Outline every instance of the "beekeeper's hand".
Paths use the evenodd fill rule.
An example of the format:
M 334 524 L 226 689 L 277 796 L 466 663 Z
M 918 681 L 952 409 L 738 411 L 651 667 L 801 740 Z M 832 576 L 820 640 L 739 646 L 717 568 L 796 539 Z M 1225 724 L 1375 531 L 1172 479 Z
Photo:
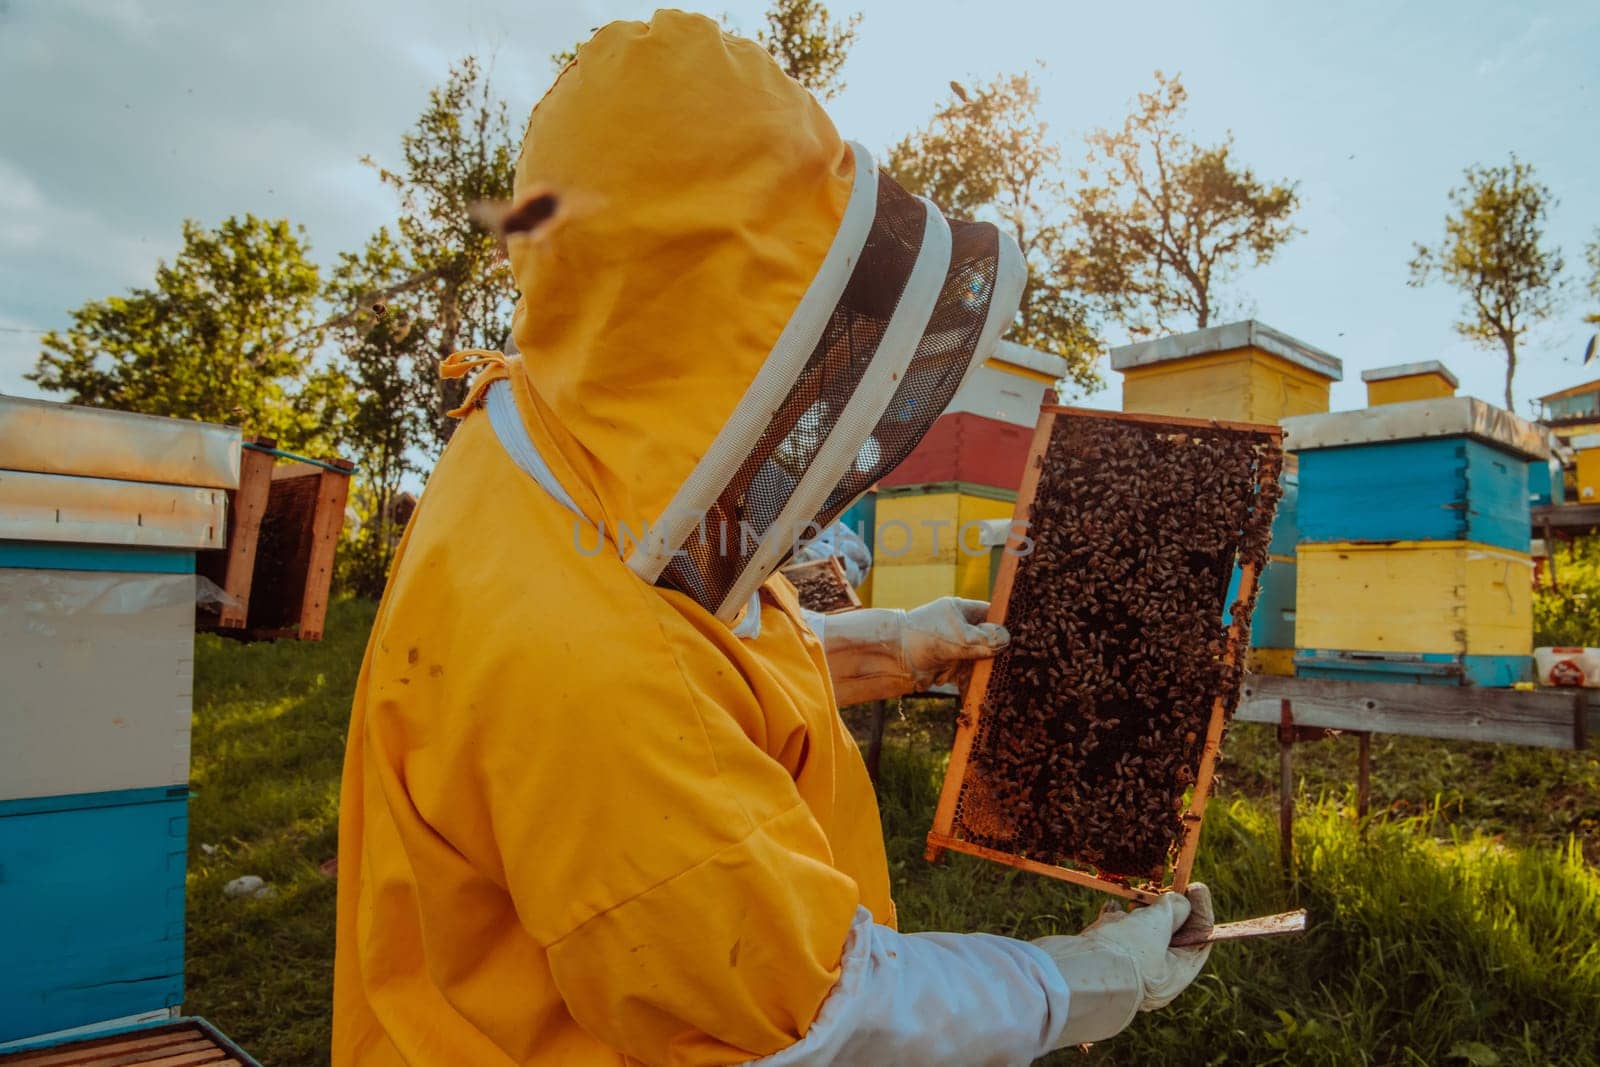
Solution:
M 1169 947 L 1172 936 L 1192 917 L 1195 924 L 1208 928 L 1214 920 L 1209 890 L 1198 882 L 1189 887 L 1187 897 L 1174 892 L 1164 893 L 1155 903 L 1126 912 L 1110 904 L 1098 920 L 1077 936 L 1047 936 L 1033 941 L 1051 957 L 1067 982 L 1070 992 L 1067 1024 L 1057 1047 L 1103 1040 L 1123 1030 L 1139 1011 L 1150 1011 L 1166 1006 L 1200 974 L 1212 946 L 1176 949 Z
M 910 611 L 895 609 L 863 609 L 826 616 L 820 629 L 838 704 L 845 705 L 898 696 L 957 681 L 975 660 L 992 657 L 1010 641 L 1004 626 L 985 622 L 988 603 L 946 596 Z

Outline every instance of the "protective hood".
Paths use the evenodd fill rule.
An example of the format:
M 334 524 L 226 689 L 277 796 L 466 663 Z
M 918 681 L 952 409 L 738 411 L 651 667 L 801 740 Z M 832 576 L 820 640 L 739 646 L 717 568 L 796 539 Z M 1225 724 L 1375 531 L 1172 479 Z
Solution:
M 754 43 L 730 37 L 705 17 L 663 11 L 648 24 L 618 22 L 600 31 L 532 113 L 516 173 L 516 202 L 549 191 L 560 203 L 557 219 L 537 240 L 512 240 L 511 261 L 520 291 L 509 377 L 528 435 L 569 497 L 641 579 L 680 590 L 723 621 L 732 621 L 765 579 L 913 448 L 1016 314 L 1026 271 L 1016 244 L 990 224 L 946 220 L 932 203 L 907 193 L 880 171 L 865 148 L 843 141 L 814 99 Z

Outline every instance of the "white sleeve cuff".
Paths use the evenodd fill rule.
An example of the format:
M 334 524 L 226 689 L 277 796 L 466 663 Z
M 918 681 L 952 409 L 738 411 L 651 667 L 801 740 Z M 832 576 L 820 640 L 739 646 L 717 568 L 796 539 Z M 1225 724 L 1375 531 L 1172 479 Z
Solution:
M 923 1065 L 1026 1065 L 1055 1047 L 1067 1023 L 1069 994 L 1065 980 L 1044 950 L 1023 941 L 986 934 L 900 933 L 873 922 L 866 908 L 858 908 L 844 951 L 840 978 L 800 1042 L 756 1062 L 774 1067 L 827 1063 L 913 1063 Z

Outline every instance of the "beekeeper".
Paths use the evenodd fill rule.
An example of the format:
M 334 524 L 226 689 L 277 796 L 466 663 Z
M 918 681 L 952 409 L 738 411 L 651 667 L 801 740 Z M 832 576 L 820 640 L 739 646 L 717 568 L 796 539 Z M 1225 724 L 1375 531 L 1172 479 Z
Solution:
M 402 544 L 367 650 L 350 724 L 342 797 L 333 1062 L 337 1064 L 1021 1064 L 1060 1045 L 1106 1038 L 1177 994 L 1203 966 L 1203 952 L 1167 949 L 1191 907 L 1182 896 L 1102 919 L 1082 935 L 1030 943 L 982 934 L 898 934 L 874 793 L 835 700 L 917 689 L 1002 646 L 1005 634 L 960 602 L 831 617 L 819 641 L 777 571 L 798 540 L 821 529 L 909 452 L 1014 316 L 1026 274 L 1017 246 L 991 225 L 952 220 L 892 182 L 759 47 L 698 16 L 669 12 L 601 29 L 533 111 L 516 171 L 516 201 L 547 195 L 555 210 L 537 232 L 508 242 L 518 289 L 514 355 L 460 354 L 447 372 L 479 368 L 457 432 L 439 462 Z

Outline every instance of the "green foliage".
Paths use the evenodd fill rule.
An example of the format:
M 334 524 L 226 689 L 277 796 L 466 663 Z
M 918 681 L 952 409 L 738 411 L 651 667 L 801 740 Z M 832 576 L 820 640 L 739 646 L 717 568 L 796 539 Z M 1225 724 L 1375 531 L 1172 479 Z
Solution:
M 437 363 L 462 347 L 502 349 L 509 336 L 511 312 L 516 293 L 510 269 L 497 238 L 472 218 L 474 205 L 511 199 L 517 149 L 505 103 L 493 95 L 490 80 L 470 55 L 452 67 L 444 84 L 431 91 L 428 104 L 413 129 L 402 137 L 402 164 L 392 171 L 366 159 L 401 197 L 397 250 L 406 274 L 387 295 L 408 292 L 416 298 L 408 330 L 419 332 L 433 358 L 418 363 L 419 382 L 433 396 L 426 428 L 430 440 L 441 449 L 453 431 L 455 421 L 444 414 L 458 406 L 465 395 L 465 380 L 440 380 Z
M 386 228 L 374 235 L 360 255 L 344 253 L 329 285 L 329 297 L 335 304 L 353 309 L 329 325 L 354 392 L 345 435 L 355 450 L 360 483 L 353 499 L 362 515 L 361 528 L 340 547 L 340 587 L 364 596 L 381 596 L 398 534 L 392 527 L 392 505 L 404 476 L 419 472 L 417 452 L 431 423 L 429 416 L 435 394 L 428 381 L 437 371 L 424 328 L 427 305 L 418 292 L 401 288 L 412 266 Z
M 1533 167 L 1512 156 L 1505 165 L 1467 167 L 1464 185 L 1449 191 L 1452 212 L 1446 216 L 1444 238 L 1435 246 L 1418 245 L 1410 265 L 1412 286 L 1421 286 L 1438 276 L 1467 296 L 1455 329 L 1464 337 L 1483 347 L 1502 346 L 1506 356 L 1505 407 L 1513 411 L 1513 383 L 1519 342 L 1532 324 L 1549 316 L 1556 309 L 1557 279 L 1564 264 L 1558 249 L 1543 245 L 1545 219 L 1555 202 L 1548 188 L 1534 179 Z
M 1088 393 L 1100 384 L 1095 362 L 1099 347 L 1087 304 L 1078 293 L 1067 225 L 1067 198 L 1060 171 L 1061 149 L 1037 116 L 1038 90 L 1030 73 L 1002 76 L 971 91 L 952 82 L 952 96 L 938 107 L 929 125 L 891 148 L 884 168 L 908 190 L 927 196 L 952 215 L 993 220 L 1017 240 L 1028 265 L 1028 279 L 1017 320 L 1007 336 L 1018 343 L 1057 354 L 1067 360 L 1067 377 L 1074 386 Z
M 1497 1057 L 1501 1064 L 1595 1064 L 1600 1046 L 1600 1019 L 1591 1008 L 1600 991 L 1600 878 L 1574 845 L 1512 847 L 1495 838 L 1451 835 L 1426 806 L 1418 816 L 1370 820 L 1361 833 L 1339 799 L 1302 797 L 1296 827 L 1297 867 L 1288 881 L 1278 871 L 1275 805 L 1245 799 L 1235 787 L 1210 806 L 1196 870 L 1212 888 L 1223 919 L 1308 907 L 1312 930 L 1303 937 L 1219 946 L 1197 984 L 1162 1011 L 1139 1016 L 1126 1033 L 1083 1054 L 1069 1050 L 1048 1058 L 1049 1063 L 1279 1064 L 1444 1063 L 1452 1057 Z M 919 738 L 914 719 L 892 731 L 884 755 L 880 799 L 902 929 L 979 930 L 1025 938 L 1081 929 L 1105 899 L 1091 892 L 953 853 L 931 866 L 921 856 L 943 773 L 942 728 Z M 1436 759 L 1444 746 L 1429 741 L 1417 747 L 1418 760 Z M 1574 763 L 1582 755 L 1540 754 Z
M 64 332 L 47 332 L 36 369 L 26 376 L 45 390 L 66 393 L 69 402 L 234 425 L 276 438 L 285 448 L 325 454 L 336 436 L 345 398 L 343 383 L 335 373 L 313 366 L 317 335 L 314 312 L 321 282 L 302 229 L 250 215 L 230 218 L 210 232 L 192 220 L 184 223 L 182 248 L 171 262 L 158 265 L 154 286 L 87 303 L 72 312 L 73 325 Z
M 1596 237 L 1586 246 L 1585 257 L 1590 274 L 1587 283 L 1587 294 L 1596 309 L 1585 316 L 1585 322 L 1592 324 L 1600 324 L 1600 227 L 1596 227 Z
M 344 599 L 331 603 L 322 643 L 242 644 L 207 635 L 197 636 L 187 891 L 186 1011 L 213 1019 L 264 1065 L 308 1065 L 328 1063 L 336 885 L 317 868 L 336 854 L 340 774 L 352 695 L 376 608 L 371 602 Z M 224 897 L 225 883 L 247 873 L 265 878 L 277 893 L 269 900 Z
M 1198 329 L 1208 325 L 1217 306 L 1218 289 L 1241 264 L 1264 264 L 1299 231 L 1290 221 L 1301 202 L 1294 182 L 1264 182 L 1235 160 L 1231 132 L 1222 143 L 1207 148 L 1193 144 L 1177 127 L 1187 107 L 1187 92 L 1178 76 L 1167 77 L 1157 70 L 1155 92 L 1142 93 L 1119 131 L 1098 130 L 1088 135 L 1089 154 L 1074 205 L 1081 234 L 1078 248 L 1083 286 L 1134 334 L 1172 330 L 1175 317 Z
M 766 29 L 757 31 L 757 40 L 777 61 L 787 74 L 809 89 L 821 100 L 830 100 L 845 88 L 842 69 L 857 35 L 857 29 L 862 17 L 860 13 L 851 14 L 842 22 L 834 21 L 825 5 L 818 0 L 775 0 L 765 14 Z
M 1587 535 L 1570 542 L 1558 542 L 1553 545 L 1547 582 L 1535 589 L 1533 601 L 1535 645 L 1600 647 L 1600 535 Z

